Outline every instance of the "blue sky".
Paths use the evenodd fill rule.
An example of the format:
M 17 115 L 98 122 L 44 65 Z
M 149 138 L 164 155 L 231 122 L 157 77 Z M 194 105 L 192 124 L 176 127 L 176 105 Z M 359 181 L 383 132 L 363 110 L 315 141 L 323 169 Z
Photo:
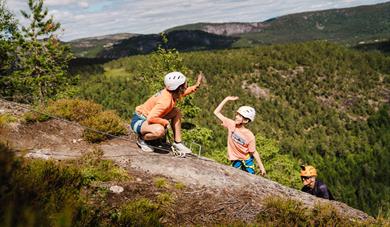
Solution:
M 175 26 L 200 22 L 260 22 L 275 17 L 293 13 L 326 9 L 351 7 L 361 5 L 367 5 L 387 2 L 388 0 L 283 0 L 177 0 L 61 0 L 46 0 L 45 4 L 51 14 L 55 19 L 61 23 L 64 30 L 60 35 L 60 39 L 67 41 L 79 38 L 126 32 L 143 34 L 158 33 Z M 9 9 L 17 15 L 17 17 L 23 25 L 27 22 L 21 18 L 20 10 L 27 10 L 27 0 L 6 0 Z

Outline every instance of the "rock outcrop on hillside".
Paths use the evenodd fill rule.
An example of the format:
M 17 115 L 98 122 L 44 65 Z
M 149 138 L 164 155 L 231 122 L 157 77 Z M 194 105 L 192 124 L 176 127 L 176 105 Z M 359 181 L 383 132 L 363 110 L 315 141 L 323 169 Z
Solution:
M 318 204 L 331 204 L 344 216 L 351 219 L 362 220 L 371 219 L 368 215 L 343 203 L 321 199 L 294 189 L 289 188 L 260 176 L 252 175 L 237 169 L 208 160 L 195 157 L 179 158 L 167 153 L 144 153 L 135 145 L 134 136 L 127 136 L 93 145 L 82 140 L 82 127 L 56 119 L 52 119 L 45 122 L 30 124 L 15 122 L 0 127 L 0 141 L 16 149 L 26 151 L 20 154 L 35 158 L 54 159 L 65 159 L 78 158 L 83 154 L 94 149 L 99 149 L 103 151 L 103 157 L 112 160 L 128 170 L 141 172 L 146 176 L 163 176 L 175 182 L 181 182 L 187 186 L 187 191 L 184 191 L 180 202 L 186 201 L 187 205 L 183 204 L 171 215 L 177 218 L 176 222 L 168 222 L 174 224 L 181 224 L 190 222 L 179 220 L 190 220 L 196 223 L 213 223 L 206 220 L 218 220 L 223 217 L 235 217 L 244 221 L 254 220 L 261 209 L 265 198 L 278 196 L 293 199 L 302 202 L 304 206 L 313 207 Z M 21 106 L 0 100 L 0 113 L 7 113 L 16 117 L 21 116 L 28 106 Z M 239 211 L 244 209 L 252 211 L 240 216 Z M 188 203 L 194 204 L 188 207 Z M 194 212 L 199 215 L 194 216 Z
M 261 22 L 255 22 L 253 23 L 231 23 L 211 24 L 206 24 L 202 29 L 203 31 L 214 34 L 221 35 L 229 36 L 239 34 L 251 32 L 259 32 L 263 30 L 263 29 L 267 27 L 267 25 Z

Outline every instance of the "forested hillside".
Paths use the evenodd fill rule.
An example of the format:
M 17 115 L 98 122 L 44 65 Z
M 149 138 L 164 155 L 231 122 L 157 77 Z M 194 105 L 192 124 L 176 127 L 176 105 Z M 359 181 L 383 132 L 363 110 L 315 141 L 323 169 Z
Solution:
M 280 43 L 315 40 L 326 40 L 354 45 L 360 42 L 371 42 L 389 38 L 390 32 L 389 24 L 390 20 L 390 2 L 385 3 L 347 8 L 323 10 L 291 14 L 269 19 L 263 22 L 251 23 L 202 23 L 183 25 L 168 29 L 167 31 L 188 30 L 200 30 L 215 34 L 226 35 L 232 35 L 241 38 L 241 45 L 246 42 L 244 40 L 250 41 L 245 45 L 250 45 L 254 43 Z
M 257 118 L 249 127 L 256 135 L 258 149 L 263 159 L 269 178 L 299 189 L 301 185 L 298 174 L 299 164 L 313 164 L 319 169 L 319 176 L 329 187 L 337 199 L 371 214 L 389 211 L 390 205 L 390 171 L 388 167 L 390 160 L 390 120 L 389 113 L 390 91 L 390 58 L 376 52 L 364 53 L 326 42 L 311 42 L 296 44 L 264 46 L 247 49 L 185 53 L 181 55 L 184 65 L 190 70 L 189 77 L 194 78 L 196 73 L 201 70 L 206 75 L 207 83 L 193 97 L 193 101 L 200 109 L 193 119 L 187 117 L 185 127 L 197 131 L 192 126 L 209 128 L 207 132 L 201 131 L 193 137 L 198 143 L 202 143 L 204 152 L 223 163 L 226 150 L 226 132 L 211 112 L 226 95 L 235 95 L 241 97 L 238 101 L 228 104 L 223 111 L 226 116 L 233 117 L 234 111 L 238 106 L 246 104 L 256 107 Z M 147 95 L 157 91 L 148 91 L 149 86 L 144 82 L 145 68 L 150 68 L 154 63 L 151 55 L 122 58 L 101 66 L 87 67 L 80 71 L 81 81 L 78 96 L 96 101 L 111 109 L 115 109 L 124 117 L 129 119 L 135 107 L 147 99 Z M 163 75 L 159 75 L 162 83 Z
M 231 47 L 232 45 L 238 38 L 229 37 L 207 33 L 202 31 L 187 31 L 174 31 L 166 34 L 168 41 L 166 44 L 166 48 L 174 48 L 181 51 L 212 50 L 215 49 L 226 49 Z M 95 56 L 102 58 L 116 59 L 122 57 L 141 54 L 147 54 L 153 52 L 160 45 L 164 44 L 164 41 L 159 34 L 152 34 L 150 35 L 143 35 L 124 40 L 114 45 L 110 48 L 101 51 Z
M 262 31 L 242 34 L 240 36 L 251 40 L 255 40 L 260 43 L 280 43 L 296 41 L 321 40 L 326 40 L 354 45 L 360 42 L 368 42 L 376 40 L 380 40 L 388 38 L 390 34 L 390 28 L 388 25 L 390 21 L 390 2 L 380 4 L 354 7 L 353 8 L 335 9 L 301 13 L 288 15 L 276 18 L 267 22 L 268 27 Z
M 133 37 L 137 36 L 137 34 L 127 33 L 120 33 L 118 34 L 108 35 L 104 36 L 92 37 L 73 40 L 67 43 L 71 46 L 71 47 L 73 54 L 74 52 L 77 57 L 82 57 L 91 58 L 96 57 L 97 54 L 105 49 L 110 48 L 117 43 L 123 40 Z

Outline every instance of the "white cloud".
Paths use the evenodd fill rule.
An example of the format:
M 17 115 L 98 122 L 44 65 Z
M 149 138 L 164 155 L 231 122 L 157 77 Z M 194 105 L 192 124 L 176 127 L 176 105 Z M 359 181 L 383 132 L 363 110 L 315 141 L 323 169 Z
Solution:
M 79 2 L 78 5 L 83 8 L 88 8 L 89 7 L 89 3 L 87 2 Z
M 243 1 L 227 0 L 166 0 L 162 1 L 148 0 L 84 0 L 80 1 L 74 0 L 46 0 L 46 4 L 50 10 L 50 13 L 60 22 L 65 30 L 65 32 L 62 38 L 66 40 L 90 36 L 94 36 L 121 32 L 142 33 L 140 34 L 154 33 L 158 33 L 171 27 L 190 23 L 207 22 L 257 22 L 278 16 L 294 13 L 332 8 L 351 7 L 364 4 L 373 4 L 387 1 L 385 0 L 292 0 L 287 1 L 279 0 L 247 0 Z M 25 9 L 27 8 L 26 0 L 12 0 L 8 3 L 12 8 Z
M 48 6 L 60 6 L 72 4 L 79 2 L 76 0 L 46 0 L 45 3 Z

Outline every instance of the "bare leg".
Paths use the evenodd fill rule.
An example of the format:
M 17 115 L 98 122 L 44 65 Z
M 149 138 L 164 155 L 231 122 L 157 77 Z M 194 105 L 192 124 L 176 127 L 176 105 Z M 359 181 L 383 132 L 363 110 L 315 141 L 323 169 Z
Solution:
M 165 130 L 163 126 L 159 124 L 150 124 L 146 121 L 142 124 L 141 129 L 141 133 L 143 137 L 144 140 L 153 140 L 158 139 L 164 136 L 165 134 Z
M 174 107 L 164 118 L 168 120 L 171 120 L 171 126 L 173 131 L 174 137 L 174 141 L 179 143 L 180 142 L 182 141 L 181 134 L 181 118 L 182 116 L 180 111 L 178 108 Z

